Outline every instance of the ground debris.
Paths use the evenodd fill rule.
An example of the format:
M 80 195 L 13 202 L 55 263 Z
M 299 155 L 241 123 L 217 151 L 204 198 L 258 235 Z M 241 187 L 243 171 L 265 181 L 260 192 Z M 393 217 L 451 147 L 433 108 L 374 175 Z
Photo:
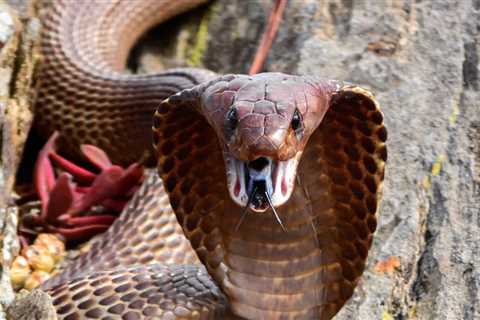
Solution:
M 7 319 L 16 320 L 53 320 L 57 319 L 56 312 L 53 306 L 52 301 L 49 295 L 40 290 L 34 290 L 31 292 L 23 291 L 7 310 Z

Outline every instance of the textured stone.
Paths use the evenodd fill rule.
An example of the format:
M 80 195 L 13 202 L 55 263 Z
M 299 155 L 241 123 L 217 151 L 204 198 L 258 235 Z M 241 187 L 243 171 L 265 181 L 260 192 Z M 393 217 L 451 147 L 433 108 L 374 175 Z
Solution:
M 35 290 L 27 294 L 25 294 L 18 298 L 13 303 L 7 311 L 8 315 L 8 319 L 17 320 L 29 320 L 33 319 L 40 320 L 56 320 L 57 318 L 55 310 L 53 307 L 51 299 L 49 295 L 39 290 Z
M 4 3 L 0 3 L 0 127 L 2 131 L 1 137 L 0 184 L 0 241 L 1 253 L 0 262 L 2 266 L 0 270 L 0 319 L 5 319 L 6 315 L 4 311 L 13 300 L 14 296 L 10 280 L 10 265 L 19 248 L 16 232 L 17 228 L 17 208 L 11 207 L 13 200 L 13 187 L 17 168 L 19 164 L 25 141 L 31 124 L 32 114 L 30 107 L 30 92 L 35 61 L 34 52 L 35 43 L 38 33 L 38 23 L 37 19 L 26 20 L 23 25 L 19 18 L 19 14 Z
M 336 319 L 480 319 L 480 245 L 478 241 L 480 226 L 480 85 L 479 73 L 480 5 L 479 0 L 445 1 L 394 1 L 310 0 L 289 2 L 264 70 L 313 75 L 353 82 L 374 91 L 383 110 L 389 135 L 388 146 L 389 152 L 384 193 L 377 229 L 365 274 L 353 297 Z M 246 73 L 251 62 L 271 5 L 270 1 L 235 2 L 219 0 L 210 7 L 204 7 L 152 32 L 136 50 L 139 57 L 149 54 L 149 63 L 140 63 L 140 70 L 150 70 L 154 60 L 151 48 L 159 45 L 159 35 L 169 30 L 172 38 L 178 34 L 182 40 L 162 49 L 163 56 L 176 51 L 176 57 L 183 57 L 184 65 L 199 65 L 220 72 Z M 174 23 L 186 21 L 182 27 L 173 27 Z M 400 260 L 400 265 L 387 263 Z

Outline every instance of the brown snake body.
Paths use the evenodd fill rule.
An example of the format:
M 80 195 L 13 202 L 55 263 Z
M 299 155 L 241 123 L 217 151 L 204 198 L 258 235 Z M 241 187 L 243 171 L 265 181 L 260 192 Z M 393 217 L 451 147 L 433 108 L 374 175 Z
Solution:
M 45 13 L 42 40 L 42 61 L 36 105 L 36 129 L 46 137 L 54 130 L 61 131 L 64 152 L 74 155 L 79 144 L 88 143 L 102 147 L 116 162 L 125 163 L 138 159 L 149 148 L 153 111 L 158 107 L 153 120 L 154 142 L 161 181 L 155 173 L 150 173 L 141 189 L 109 230 L 92 244 L 90 251 L 77 259 L 66 270 L 43 285 L 52 298 L 60 319 L 130 319 L 153 318 L 170 319 L 223 318 L 226 311 L 250 319 L 330 319 L 350 297 L 363 271 L 374 232 L 386 157 L 386 133 L 381 112 L 370 93 L 357 87 L 311 77 L 290 76 L 278 73 L 266 73 L 253 76 L 234 75 L 216 76 L 213 72 L 197 69 L 176 69 L 153 75 L 128 75 L 121 72 L 130 48 L 142 33 L 155 24 L 194 6 L 196 1 L 175 1 L 144 0 L 96 2 L 76 1 L 54 1 Z M 275 208 L 279 221 L 275 220 L 271 206 Z

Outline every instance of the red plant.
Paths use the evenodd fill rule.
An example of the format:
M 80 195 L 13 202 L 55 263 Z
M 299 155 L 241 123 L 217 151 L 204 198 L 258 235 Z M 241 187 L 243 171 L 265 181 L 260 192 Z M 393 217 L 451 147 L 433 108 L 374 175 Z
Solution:
M 39 153 L 34 170 L 34 186 L 41 203 L 40 213 L 28 215 L 27 219 L 23 219 L 20 232 L 26 235 L 41 232 L 59 233 L 67 240 L 85 240 L 96 234 L 105 231 L 113 222 L 143 181 L 143 166 L 136 162 L 125 169 L 117 165 L 113 165 L 104 151 L 92 145 L 82 145 L 81 150 L 88 161 L 96 167 L 98 172 L 93 172 L 77 165 L 59 155 L 55 149 L 55 143 L 58 137 L 58 132 L 55 132 Z M 57 171 L 53 165 L 56 165 Z

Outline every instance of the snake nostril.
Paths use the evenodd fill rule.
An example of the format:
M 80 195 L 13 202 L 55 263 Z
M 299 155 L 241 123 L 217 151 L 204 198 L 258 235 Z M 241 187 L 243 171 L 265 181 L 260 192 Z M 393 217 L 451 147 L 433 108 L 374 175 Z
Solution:
M 248 163 L 248 168 L 258 171 L 262 171 L 269 163 L 269 161 L 268 159 L 264 157 L 261 157 L 257 159 Z

